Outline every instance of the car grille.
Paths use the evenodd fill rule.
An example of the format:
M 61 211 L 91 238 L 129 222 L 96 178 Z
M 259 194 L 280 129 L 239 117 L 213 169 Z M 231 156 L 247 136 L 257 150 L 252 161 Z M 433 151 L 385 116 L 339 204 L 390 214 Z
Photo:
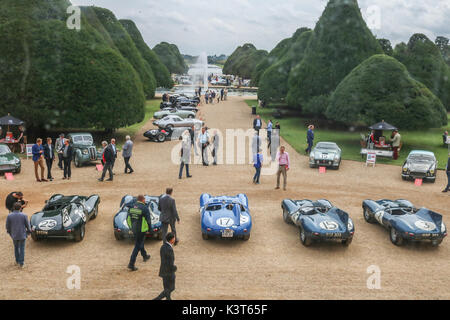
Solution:
M 88 147 L 89 153 L 90 160 L 95 160 L 97 159 L 97 155 L 96 148 L 92 146 L 93 147 L 89 147 L 89 149 Z
M 13 165 L 9 165 L 9 164 L 7 165 L 0 165 L 0 170 L 4 171 L 15 170 L 16 168 L 17 167 Z
M 320 164 L 326 164 L 331 165 L 333 162 L 330 160 L 318 160 L 317 163 Z
M 425 178 L 427 176 L 426 173 L 422 172 L 410 172 L 410 175 L 416 178 Z

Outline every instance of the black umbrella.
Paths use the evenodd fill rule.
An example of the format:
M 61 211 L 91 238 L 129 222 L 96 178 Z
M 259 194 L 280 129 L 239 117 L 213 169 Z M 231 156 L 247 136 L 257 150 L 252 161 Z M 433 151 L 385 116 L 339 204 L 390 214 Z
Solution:
M 381 122 L 376 124 L 375 124 L 369 127 L 369 129 L 373 130 L 377 130 L 386 131 L 384 130 L 390 131 L 397 130 L 397 128 L 395 126 L 391 125 L 388 123 L 384 121 Z
M 8 126 L 8 132 L 10 126 L 20 126 L 24 124 L 24 122 L 23 121 L 13 117 L 9 114 L 7 116 L 0 118 L 0 126 L 4 126 L 2 125 Z

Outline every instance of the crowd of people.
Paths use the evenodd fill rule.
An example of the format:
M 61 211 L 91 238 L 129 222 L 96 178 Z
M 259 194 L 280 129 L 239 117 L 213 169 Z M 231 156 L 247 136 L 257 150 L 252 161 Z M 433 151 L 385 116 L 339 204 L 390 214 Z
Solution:
M 222 101 L 226 101 L 228 96 L 228 88 L 222 88 L 220 91 L 218 90 L 209 89 L 205 92 L 203 97 L 204 99 L 205 104 L 212 104 L 219 103 Z M 202 98 L 202 91 L 201 87 L 197 89 L 195 89 L 195 95 L 196 97 L 200 97 L 201 100 Z

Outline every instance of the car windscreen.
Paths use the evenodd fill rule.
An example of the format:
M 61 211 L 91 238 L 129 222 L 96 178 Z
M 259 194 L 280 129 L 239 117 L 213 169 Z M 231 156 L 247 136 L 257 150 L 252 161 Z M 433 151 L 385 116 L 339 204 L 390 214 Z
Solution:
M 319 149 L 334 151 L 336 151 L 337 148 L 336 145 L 328 143 L 320 143 L 318 144 L 317 144 L 316 148 Z
M 0 155 L 3 155 L 7 154 L 11 152 L 8 146 L 4 145 L 0 145 Z
M 93 138 L 91 136 L 87 135 L 86 135 L 84 136 L 83 137 L 83 141 L 88 143 L 92 143 L 93 142 Z
M 429 155 L 419 154 L 414 154 L 409 157 L 409 160 L 413 162 L 426 162 L 426 163 L 430 162 L 434 162 L 434 158 L 433 157 Z

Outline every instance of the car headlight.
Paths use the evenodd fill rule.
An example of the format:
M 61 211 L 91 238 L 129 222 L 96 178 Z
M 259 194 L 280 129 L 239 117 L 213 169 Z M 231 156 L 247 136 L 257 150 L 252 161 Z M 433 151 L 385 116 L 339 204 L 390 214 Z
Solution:
M 348 227 L 347 225 L 348 229 L 348 230 L 352 230 L 354 227 L 353 223 L 351 219 L 349 219 L 348 222 Z
M 16 160 L 14 160 L 16 164 L 19 164 L 21 162 L 20 159 L 16 158 L 14 159 Z
M 88 154 L 88 149 L 83 149 L 82 152 L 85 156 L 86 155 Z
M 339 156 L 337 153 L 334 158 L 335 161 L 339 160 Z
M 403 172 L 407 172 L 408 169 L 406 165 L 404 168 L 403 166 Z
M 436 173 L 435 172 L 435 170 L 433 167 L 429 172 L 432 174 Z
M 444 223 L 442 221 L 441 228 L 441 233 L 445 233 L 446 231 L 446 227 Z

